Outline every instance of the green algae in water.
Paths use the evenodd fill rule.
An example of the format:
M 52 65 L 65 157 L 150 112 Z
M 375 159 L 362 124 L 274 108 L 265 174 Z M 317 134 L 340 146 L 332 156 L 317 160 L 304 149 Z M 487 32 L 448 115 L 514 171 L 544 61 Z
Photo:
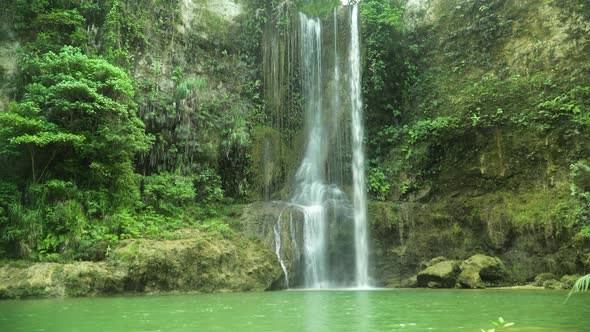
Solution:
M 490 327 L 489 322 L 501 317 L 517 324 L 508 330 L 513 332 L 526 331 L 579 332 L 588 331 L 589 324 L 590 296 L 582 293 L 563 304 L 567 292 L 555 291 L 517 290 L 377 290 L 373 291 L 294 291 L 253 293 L 101 298 L 78 298 L 42 300 L 0 301 L 0 331 L 209 331 L 272 332 L 308 331 L 312 332 L 333 331 L 475 331 Z

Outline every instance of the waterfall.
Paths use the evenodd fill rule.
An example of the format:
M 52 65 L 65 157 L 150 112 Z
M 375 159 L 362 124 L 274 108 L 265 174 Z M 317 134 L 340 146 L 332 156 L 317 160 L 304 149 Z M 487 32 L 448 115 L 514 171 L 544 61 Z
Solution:
M 324 172 L 325 154 L 324 150 L 325 134 L 322 112 L 323 95 L 322 90 L 321 24 L 319 18 L 308 18 L 305 14 L 300 14 L 301 58 L 301 72 L 302 92 L 305 97 L 304 109 L 306 114 L 307 144 L 304 158 L 296 174 L 297 189 L 293 202 L 301 206 L 304 213 L 304 237 L 303 241 L 304 263 L 304 288 L 322 288 L 327 286 L 326 266 L 327 256 L 326 230 L 327 226 L 326 213 L 324 204 L 325 196 Z
M 351 23 L 351 42 L 349 52 L 349 58 L 351 74 L 350 87 L 352 122 L 352 141 L 353 159 L 352 163 L 353 181 L 353 196 L 355 239 L 356 283 L 356 287 L 369 287 L 368 268 L 368 245 L 367 222 L 367 205 L 365 171 L 364 167 L 365 163 L 364 145 L 363 147 L 364 132 L 362 119 L 363 111 L 361 84 L 360 43 L 359 36 L 358 13 L 358 6 L 352 6 Z
M 365 187 L 362 110 L 359 26 L 357 6 L 353 6 L 348 12 L 350 19 L 350 41 L 341 48 L 339 42 L 339 21 L 338 10 L 333 11 L 333 34 L 322 35 L 322 23 L 319 18 L 299 13 L 299 59 L 301 90 L 303 101 L 302 107 L 305 115 L 306 144 L 302 161 L 295 175 L 295 188 L 290 205 L 303 212 L 303 236 L 299 249 L 302 260 L 297 268 L 302 279 L 297 283 L 306 288 L 319 289 L 339 287 L 351 287 L 364 288 L 369 287 L 368 265 L 367 208 Z M 274 230 L 277 256 L 286 275 L 286 267 L 280 256 L 280 218 Z M 339 52 L 348 53 L 348 57 L 341 57 Z M 344 167 L 345 161 L 350 163 L 350 169 Z M 297 245 L 291 233 L 291 244 Z M 339 69 L 342 60 L 344 70 Z M 330 38 L 334 39 L 331 47 Z M 328 46 L 324 51 L 321 46 Z M 344 192 L 350 190 L 349 196 Z

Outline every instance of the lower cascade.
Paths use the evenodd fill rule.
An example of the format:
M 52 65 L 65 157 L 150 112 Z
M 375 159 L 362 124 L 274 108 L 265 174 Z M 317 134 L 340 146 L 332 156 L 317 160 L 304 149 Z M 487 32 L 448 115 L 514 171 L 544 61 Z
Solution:
M 302 212 L 303 216 L 302 236 L 303 242 L 299 243 L 300 259 L 295 268 L 299 279 L 295 286 L 312 289 L 347 288 L 370 288 L 369 271 L 367 217 L 367 204 L 364 163 L 365 159 L 363 143 L 364 133 L 362 116 L 360 43 L 357 5 L 345 7 L 345 24 L 339 24 L 339 11 L 335 9 L 332 28 L 334 40 L 326 50 L 321 29 L 326 23 L 315 17 L 299 13 L 299 52 L 301 89 L 305 116 L 306 144 L 302 161 L 295 175 L 295 189 L 289 206 Z M 276 253 L 285 274 L 285 285 L 289 288 L 289 279 L 281 251 L 280 225 L 283 212 L 274 228 Z M 344 42 L 339 37 L 339 26 L 348 27 L 349 39 Z M 296 239 L 290 226 L 291 238 Z

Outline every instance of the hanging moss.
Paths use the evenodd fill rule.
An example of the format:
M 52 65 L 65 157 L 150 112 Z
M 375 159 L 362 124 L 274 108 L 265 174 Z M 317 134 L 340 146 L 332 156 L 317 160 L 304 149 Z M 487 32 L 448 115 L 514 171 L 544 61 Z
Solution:
M 269 127 L 257 127 L 252 134 L 253 142 L 250 153 L 252 162 L 250 169 L 253 179 L 251 182 L 251 192 L 254 196 L 253 199 L 260 199 L 269 200 L 280 187 L 284 180 L 285 174 L 285 165 L 289 152 L 282 140 L 280 134 L 276 129 Z

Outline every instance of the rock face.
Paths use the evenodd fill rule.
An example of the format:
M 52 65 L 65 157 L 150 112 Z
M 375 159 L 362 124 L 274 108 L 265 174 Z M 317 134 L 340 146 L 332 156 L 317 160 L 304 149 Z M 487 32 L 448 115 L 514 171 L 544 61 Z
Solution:
M 75 296 L 88 296 L 106 294 L 135 293 L 153 293 L 177 291 L 185 292 L 242 291 L 260 291 L 269 289 L 274 282 L 281 277 L 282 272 L 273 252 L 258 242 L 250 240 L 243 236 L 237 236 L 231 239 L 223 239 L 204 234 L 197 230 L 191 230 L 184 239 L 163 241 L 147 240 L 128 240 L 112 251 L 107 262 L 77 262 L 69 264 L 45 263 L 38 263 L 27 266 L 19 266 L 13 263 L 0 267 L 0 298 Z
M 388 202 L 372 202 L 369 206 L 369 216 L 373 245 L 372 260 L 375 264 L 374 276 L 382 285 L 399 286 L 398 282 L 414 275 L 425 268 L 432 257 L 443 255 L 449 259 L 465 259 L 476 253 L 493 252 L 503 263 L 505 274 L 505 282 L 516 284 L 524 284 L 532 280 L 540 273 L 550 272 L 558 276 L 583 272 L 584 253 L 590 248 L 587 240 L 575 236 L 575 229 L 557 225 L 552 225 L 550 221 L 545 224 L 534 225 L 518 222 L 518 218 L 525 218 L 522 211 L 533 211 L 528 202 L 515 195 L 484 194 L 476 197 L 450 196 L 441 201 L 392 203 Z M 543 195 L 535 205 L 552 207 L 550 197 Z M 533 219 L 537 214 L 528 212 Z M 494 270 L 489 271 L 492 280 Z
M 247 235 L 258 239 L 269 249 L 275 251 L 275 259 L 278 265 L 279 257 L 285 265 L 290 285 L 299 277 L 296 272 L 303 270 L 297 268 L 301 261 L 301 254 L 300 246 L 303 242 L 303 216 L 302 212 L 286 203 L 280 202 L 259 202 L 248 205 L 244 210 L 240 222 L 242 232 Z M 280 288 L 284 288 L 287 283 L 282 281 L 275 287 Z M 280 246 L 277 248 L 277 236 L 279 236 Z
M 459 270 L 460 262 L 458 261 L 444 261 L 435 264 L 418 273 L 417 278 L 417 283 L 419 287 L 440 288 L 450 288 L 454 287 Z
M 590 148 L 588 134 L 577 135 L 571 120 L 554 122 L 541 132 L 535 129 L 538 122 L 521 125 L 532 112 L 543 112 L 541 105 L 571 94 L 580 86 L 589 86 L 587 65 L 590 61 L 590 11 L 578 1 L 515 1 L 431 0 L 408 0 L 404 14 L 404 24 L 410 35 L 408 42 L 417 50 L 418 82 L 405 102 L 409 106 L 394 125 L 409 128 L 438 119 L 456 118 L 462 129 L 454 131 L 455 125 L 446 127 L 450 132 L 443 141 L 438 137 L 419 144 L 394 144 L 383 163 L 392 170 L 398 168 L 404 170 L 390 176 L 391 191 L 386 203 L 374 203 L 370 208 L 376 247 L 374 257 L 378 277 L 384 284 L 390 280 L 401 280 L 415 273 L 423 261 L 438 255 L 454 258 L 464 258 L 479 252 L 493 253 L 502 259 L 511 281 L 524 284 L 540 273 L 549 272 L 559 275 L 580 273 L 590 268 L 588 240 L 576 235 L 583 225 L 570 216 L 577 206 L 570 194 L 571 184 L 588 189 L 573 177 L 569 165 L 588 158 Z M 535 77 L 543 77 L 552 82 L 551 96 L 535 83 Z M 404 183 L 422 183 L 412 190 L 394 188 Z M 467 114 L 471 108 L 478 110 L 472 123 Z M 403 151 L 412 150 L 412 158 L 404 158 Z M 478 117 L 494 120 L 484 125 Z

